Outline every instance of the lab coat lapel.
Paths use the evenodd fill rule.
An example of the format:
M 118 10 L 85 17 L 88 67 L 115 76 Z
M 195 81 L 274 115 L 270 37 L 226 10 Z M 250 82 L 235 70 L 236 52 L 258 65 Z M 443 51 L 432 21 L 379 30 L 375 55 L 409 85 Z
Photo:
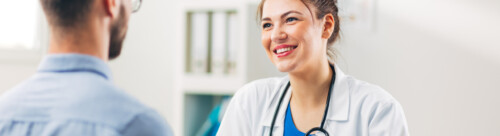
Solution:
M 270 130 L 270 129 L 276 109 L 278 105 L 279 100 L 286 86 L 289 81 L 289 77 L 287 75 L 280 83 L 280 85 L 276 88 L 274 89 L 278 89 L 272 92 L 275 92 L 272 97 L 272 100 L 267 104 L 267 107 L 263 115 L 264 115 L 263 120 L 261 126 L 263 126 L 264 131 L 264 135 L 268 135 Z M 273 135 L 283 135 L 283 127 L 286 110 L 291 96 L 291 86 L 285 95 L 285 96 L 282 102 L 277 116 L 276 119 L 273 130 Z
M 342 121 L 347 121 L 349 116 L 350 104 L 350 89 L 348 81 L 347 82 L 348 77 L 335 65 L 334 68 L 336 73 L 336 77 L 335 81 L 333 85 L 333 90 L 332 90 L 330 102 L 329 109 L 327 117 L 327 120 Z

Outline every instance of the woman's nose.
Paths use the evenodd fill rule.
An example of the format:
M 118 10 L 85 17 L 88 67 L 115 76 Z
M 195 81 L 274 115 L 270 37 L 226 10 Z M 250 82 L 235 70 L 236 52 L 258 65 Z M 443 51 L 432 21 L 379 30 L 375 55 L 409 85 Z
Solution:
M 287 34 L 283 31 L 282 31 L 280 27 L 275 27 L 272 31 L 271 40 L 276 43 L 280 43 L 287 39 Z

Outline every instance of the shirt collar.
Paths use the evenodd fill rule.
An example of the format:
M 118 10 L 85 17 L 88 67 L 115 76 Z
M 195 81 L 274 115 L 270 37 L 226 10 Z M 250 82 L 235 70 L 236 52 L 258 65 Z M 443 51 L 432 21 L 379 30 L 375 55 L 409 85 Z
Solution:
M 96 57 L 88 55 L 81 54 L 77 54 L 71 53 L 73 54 L 51 54 L 44 57 L 40 64 L 38 68 L 38 72 L 67 72 L 88 71 L 100 75 L 106 79 L 111 80 L 111 71 L 106 63 L 102 60 Z
M 333 85 L 333 90 L 332 90 L 329 108 L 328 114 L 326 120 L 340 121 L 344 121 L 348 120 L 350 104 L 350 89 L 348 80 L 347 80 L 349 76 L 345 75 L 340 69 L 337 65 L 334 65 L 335 72 L 335 81 Z M 279 91 L 275 91 L 273 99 L 269 104 L 267 109 L 264 113 L 264 120 L 262 125 L 270 127 L 274 116 L 277 104 L 286 86 L 290 79 L 287 75 L 276 89 L 279 89 Z M 282 103 L 280 107 L 279 112 L 276 119 L 275 127 L 283 126 L 285 114 L 287 105 L 291 96 L 291 88 L 286 94 Z

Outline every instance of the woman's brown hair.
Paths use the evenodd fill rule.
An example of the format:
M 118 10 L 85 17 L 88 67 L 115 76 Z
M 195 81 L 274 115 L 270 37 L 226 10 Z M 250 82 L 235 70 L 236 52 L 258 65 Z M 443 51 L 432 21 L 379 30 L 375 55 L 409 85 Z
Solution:
M 315 14 L 317 17 L 317 19 L 321 19 L 326 15 L 331 13 L 333 17 L 335 22 L 334 30 L 331 35 L 327 42 L 327 51 L 328 59 L 330 63 L 333 63 L 336 56 L 335 50 L 333 46 L 334 42 L 339 39 L 340 25 L 338 13 L 337 0 L 301 0 L 306 6 L 310 11 L 312 11 L 310 7 L 307 5 L 313 5 L 315 9 L 317 9 Z M 262 0 L 259 5 L 257 11 L 258 19 L 261 20 L 262 14 L 263 6 L 266 0 Z

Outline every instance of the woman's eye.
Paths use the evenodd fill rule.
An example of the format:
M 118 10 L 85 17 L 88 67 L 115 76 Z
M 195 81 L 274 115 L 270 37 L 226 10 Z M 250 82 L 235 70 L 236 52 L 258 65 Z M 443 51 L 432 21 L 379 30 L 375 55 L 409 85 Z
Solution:
M 286 21 L 286 22 L 290 22 L 298 20 L 298 19 L 294 17 L 289 17 L 291 18 L 287 18 Z
M 271 25 L 270 23 L 269 23 L 265 23 L 263 26 L 264 29 L 272 26 Z

